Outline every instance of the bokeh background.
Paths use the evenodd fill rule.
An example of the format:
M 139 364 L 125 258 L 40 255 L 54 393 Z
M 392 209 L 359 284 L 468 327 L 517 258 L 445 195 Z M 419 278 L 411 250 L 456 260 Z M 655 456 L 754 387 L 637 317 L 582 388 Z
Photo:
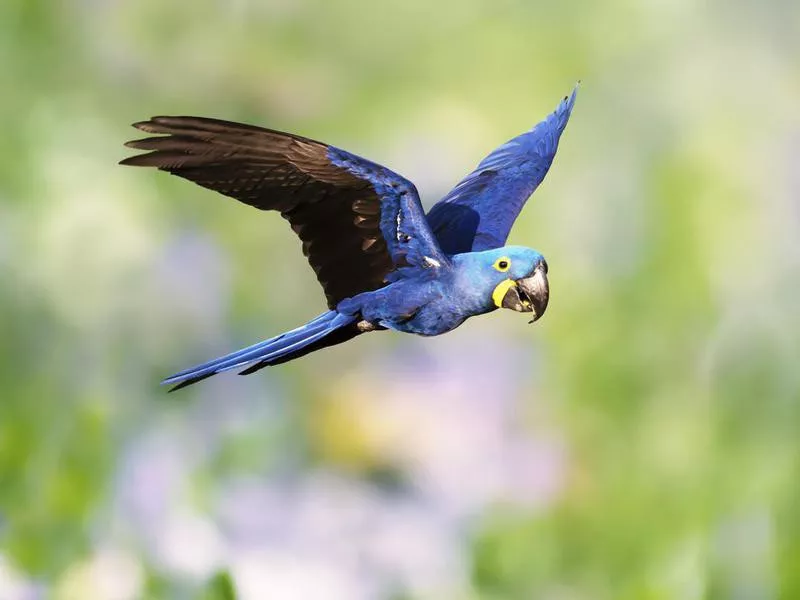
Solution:
M 792 0 L 631 1 L 315 0 L 2 0 L 0 15 L 0 600 L 123 600 L 145 599 L 412 600 L 797 599 L 800 594 L 800 6 Z M 511 241 L 539 248 L 551 265 L 552 302 L 545 318 L 530 328 L 518 313 L 491 314 L 436 340 L 381 333 L 245 378 L 225 374 L 169 397 L 157 381 L 178 369 L 294 327 L 323 310 L 323 297 L 285 222 L 161 173 L 118 167 L 132 122 L 156 114 L 196 114 L 257 123 L 321 139 L 388 165 L 416 182 L 428 207 L 496 145 L 537 123 L 579 79 L 584 82 L 553 168 L 512 232 Z

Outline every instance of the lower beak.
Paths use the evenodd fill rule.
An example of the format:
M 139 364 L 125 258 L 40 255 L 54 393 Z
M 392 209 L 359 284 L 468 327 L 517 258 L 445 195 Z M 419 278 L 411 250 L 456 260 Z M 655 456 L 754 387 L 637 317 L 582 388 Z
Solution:
M 543 266 L 539 264 L 530 277 L 517 280 L 509 287 L 502 299 L 501 307 L 521 312 L 533 312 L 532 323 L 540 318 L 544 313 L 547 307 L 549 298 L 549 283 Z

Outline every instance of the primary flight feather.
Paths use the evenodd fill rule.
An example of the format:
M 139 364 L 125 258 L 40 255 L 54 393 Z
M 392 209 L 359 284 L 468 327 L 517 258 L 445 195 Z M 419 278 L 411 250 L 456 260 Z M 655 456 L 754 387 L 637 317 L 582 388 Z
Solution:
M 168 377 L 163 382 L 179 389 L 226 370 L 244 366 L 244 375 L 347 340 L 367 331 L 389 329 L 423 335 L 438 335 L 452 330 L 469 317 L 503 308 L 533 313 L 533 321 L 542 316 L 548 301 L 547 263 L 539 253 L 529 248 L 504 245 L 513 223 L 526 201 L 547 174 L 575 101 L 577 87 L 543 122 L 494 151 L 425 215 L 415 185 L 393 171 L 340 149 L 303 137 L 254 126 L 200 117 L 156 117 L 133 125 L 154 137 L 128 142 L 126 146 L 146 152 L 120 161 L 125 165 L 157 167 L 262 210 L 278 210 L 302 241 L 302 249 L 324 290 L 329 310 L 299 328 Z

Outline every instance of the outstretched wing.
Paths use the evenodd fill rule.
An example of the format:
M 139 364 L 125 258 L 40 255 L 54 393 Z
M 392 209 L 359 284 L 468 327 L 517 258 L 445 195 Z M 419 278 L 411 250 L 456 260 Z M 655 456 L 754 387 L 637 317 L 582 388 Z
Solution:
M 531 130 L 513 139 L 496 149 L 480 163 L 478 167 L 432 208 L 427 215 L 428 221 L 444 252 L 452 254 L 496 248 L 504 245 L 513 224 L 528 198 L 543 180 L 554 158 L 560 137 L 567 124 L 575 101 L 577 86 L 570 96 L 565 97 L 553 113 Z
M 156 167 L 260 209 L 279 211 L 302 241 L 302 248 L 324 290 L 329 308 L 334 308 L 342 299 L 383 286 L 387 275 L 399 267 L 413 266 L 427 268 L 447 262 L 427 223 L 416 189 L 412 183 L 386 168 L 334 147 L 302 137 L 258 127 L 206 118 L 161 116 L 133 125 L 147 133 L 166 134 L 130 142 L 126 146 L 149 152 L 124 159 L 120 164 Z

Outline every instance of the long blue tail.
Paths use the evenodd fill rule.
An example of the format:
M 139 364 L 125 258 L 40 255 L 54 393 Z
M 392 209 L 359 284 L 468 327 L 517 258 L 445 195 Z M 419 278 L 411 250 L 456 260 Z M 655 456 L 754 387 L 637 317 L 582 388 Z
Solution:
M 335 311 L 328 311 L 302 326 L 275 337 L 240 350 L 179 372 L 163 380 L 162 384 L 178 384 L 169 391 L 174 391 L 200 381 L 218 373 L 246 365 L 251 363 L 255 363 L 240 374 L 248 374 L 266 366 L 285 362 L 321 348 L 346 341 L 360 332 L 354 327 L 346 327 L 356 320 L 355 316 L 341 314 Z

